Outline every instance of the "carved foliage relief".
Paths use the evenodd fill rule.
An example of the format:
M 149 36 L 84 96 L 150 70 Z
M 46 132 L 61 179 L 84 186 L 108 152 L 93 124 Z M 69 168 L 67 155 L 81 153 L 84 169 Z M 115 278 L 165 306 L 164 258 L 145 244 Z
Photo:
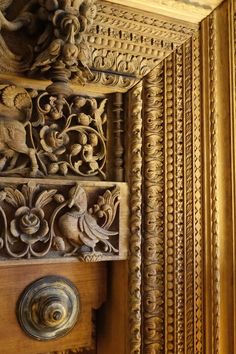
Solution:
M 106 179 L 106 121 L 107 117 L 106 110 L 107 99 L 76 96 L 66 98 L 62 96 L 53 96 L 46 92 L 29 91 L 13 85 L 0 85 L 0 107 L 1 111 L 0 122 L 0 134 L 1 138 L 0 149 L 0 175 L 32 177 L 54 176 L 58 175 L 65 176 L 79 176 L 88 177 L 97 176 L 101 179 Z
M 197 353 L 202 352 L 203 304 L 203 280 L 201 260 L 203 256 L 202 244 L 201 185 L 201 130 L 199 68 L 199 42 L 197 38 L 193 38 L 180 47 L 161 64 L 143 79 L 144 90 L 143 116 L 144 128 L 144 182 L 143 197 L 145 201 L 143 205 L 143 235 L 145 239 L 142 245 L 143 250 L 142 271 L 143 276 L 142 297 L 143 319 L 142 326 L 144 353 L 161 353 L 165 351 L 169 353 L 185 352 L 190 353 Z M 195 87 L 193 104 L 192 93 L 193 82 Z
M 1 28 L 8 32 L 16 31 L 22 27 L 26 27 L 25 36 L 30 39 L 31 46 L 27 56 L 15 55 L 7 46 L 4 35 L 0 37 L 0 51 L 2 55 L 0 59 L 0 66 L 3 71 L 18 72 L 26 72 L 30 75 L 39 75 L 58 79 L 58 73 L 65 82 L 72 79 L 80 83 L 88 82 L 111 87 L 116 86 L 120 91 L 131 87 L 176 48 L 189 38 L 197 30 L 197 26 L 174 23 L 167 19 L 162 21 L 157 15 L 145 13 L 119 5 L 101 1 L 85 0 L 77 2 L 53 1 L 31 1 L 25 2 L 25 7 L 17 9 L 18 16 L 12 21 L 8 21 L 8 14 L 3 13 L 6 9 L 5 3 L 0 8 L 2 12 L 0 18 Z
M 101 186 L 93 187 L 89 185 L 84 186 L 78 183 L 57 181 L 53 184 L 49 182 L 43 183 L 39 181 L 21 179 L 17 182 L 10 183 L 9 179 L 0 178 L 0 209 L 2 230 L 0 239 L 1 251 L 1 258 L 26 258 L 34 257 L 39 258 L 47 255 L 61 257 L 77 256 L 81 260 L 86 261 L 116 258 L 122 258 L 121 244 L 119 235 L 120 221 L 120 201 L 121 197 L 120 185 L 114 185 L 109 187 Z

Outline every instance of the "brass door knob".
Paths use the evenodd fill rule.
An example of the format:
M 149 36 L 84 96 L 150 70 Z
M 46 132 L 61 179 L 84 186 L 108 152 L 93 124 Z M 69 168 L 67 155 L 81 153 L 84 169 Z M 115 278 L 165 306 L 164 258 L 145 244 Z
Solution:
M 64 277 L 52 276 L 47 276 L 36 281 L 29 285 L 24 291 L 20 297 L 17 306 L 17 318 L 23 330 L 32 337 L 38 340 L 48 340 L 61 337 L 67 334 L 74 326 L 77 321 L 80 310 L 79 292 L 73 283 Z

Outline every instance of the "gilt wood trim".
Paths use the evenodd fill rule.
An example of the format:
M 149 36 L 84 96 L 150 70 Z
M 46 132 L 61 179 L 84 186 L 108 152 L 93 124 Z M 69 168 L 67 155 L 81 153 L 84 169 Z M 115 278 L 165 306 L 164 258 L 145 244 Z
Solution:
M 142 197 L 144 201 L 143 205 L 142 252 L 142 308 L 143 314 L 141 322 L 142 352 L 161 352 L 175 353 L 180 351 L 186 353 L 195 353 L 203 351 L 203 328 L 204 324 L 203 311 L 203 253 L 202 244 L 203 240 L 202 225 L 202 182 L 201 178 L 202 158 L 202 142 L 200 104 L 200 62 L 199 39 L 197 35 L 178 48 L 143 79 L 143 180 Z M 135 300 L 131 296 L 131 302 Z
M 149 0 L 148 2 L 144 0 L 129 0 L 129 6 L 140 9 L 140 10 L 149 11 L 153 13 L 157 13 L 160 15 L 164 15 L 176 19 L 188 21 L 192 23 L 198 23 L 202 20 L 214 10 L 223 0 L 202 0 L 198 1 L 186 0 Z M 109 0 L 109 1 L 124 5 L 127 3 L 123 0 Z
M 73 42 L 68 42 L 66 28 L 58 16 L 56 11 L 44 4 L 43 8 L 49 15 L 45 23 L 49 24 L 51 16 L 58 18 L 54 25 L 56 31 L 60 31 L 65 43 L 59 43 L 60 39 L 51 38 L 51 43 L 46 49 L 39 36 L 39 46 L 43 47 L 39 56 L 35 55 L 34 50 L 39 50 L 38 45 L 32 45 L 33 60 L 28 55 L 29 63 L 25 63 L 23 57 L 16 57 L 20 64 L 14 65 L 8 60 L 15 54 L 5 50 L 6 42 L 1 34 L 0 48 L 2 55 L 0 62 L 1 71 L 14 73 L 29 72 L 34 75 L 34 71 L 46 70 L 46 77 L 54 77 L 56 72 L 60 71 L 58 66 L 59 60 L 66 67 L 67 79 L 71 76 L 78 76 L 72 82 L 81 84 L 87 77 L 90 87 L 99 86 L 101 90 L 125 92 L 133 86 L 144 76 L 176 48 L 188 39 L 199 27 L 195 24 L 175 21 L 169 18 L 161 18 L 157 15 L 104 1 L 97 1 L 97 15 L 93 24 L 94 11 L 87 10 L 93 7 L 92 3 L 85 0 L 77 11 L 80 17 L 87 25 L 80 30 L 74 25 L 76 29 Z M 21 27 L 29 26 L 29 32 L 33 27 L 31 20 L 38 21 L 40 16 L 34 13 L 29 2 L 19 19 Z M 69 19 L 71 15 L 70 10 L 66 10 L 65 14 Z M 8 31 L 12 31 L 11 21 L 7 26 Z M 89 66 L 94 75 L 89 74 Z M 74 73 L 77 61 L 77 73 Z M 5 23 L 4 16 L 1 22 Z
M 130 172 L 128 177 L 130 188 L 130 227 L 131 233 L 129 245 L 130 250 L 129 261 L 129 327 L 130 353 L 133 354 L 142 352 L 142 339 L 141 330 L 142 308 L 142 226 L 142 146 L 143 142 L 142 135 L 142 112 L 143 102 L 142 97 L 143 83 L 141 82 L 129 92 L 129 116 L 130 120 L 129 125 L 129 130 L 131 138 L 129 144 L 128 158 L 130 161 Z
M 143 235 L 144 239 L 143 246 L 143 266 L 142 270 L 143 286 L 143 291 L 142 295 L 144 316 L 143 317 L 143 352 L 160 352 L 164 350 L 165 326 L 165 295 L 164 277 L 165 271 L 164 223 L 163 219 L 164 215 L 164 159 L 164 122 L 163 118 L 164 110 L 164 67 L 162 62 L 157 68 L 145 77 L 144 84 L 144 113 L 143 117 L 144 121 L 144 194 L 144 230 Z

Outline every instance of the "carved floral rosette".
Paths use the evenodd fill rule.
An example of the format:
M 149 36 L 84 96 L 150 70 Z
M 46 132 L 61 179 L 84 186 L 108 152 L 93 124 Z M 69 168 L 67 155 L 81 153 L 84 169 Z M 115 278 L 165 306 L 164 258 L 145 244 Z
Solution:
M 125 205 L 121 205 L 124 212 L 120 212 L 121 193 L 126 193 L 126 183 L 111 184 L 97 183 L 77 183 L 70 181 L 50 181 L 18 179 L 10 184 L 9 179 L 1 178 L 0 185 L 0 222 L 2 231 L 0 241 L 1 248 L 0 253 L 2 259 L 13 259 L 51 257 L 76 257 L 82 261 L 95 261 L 126 258 L 126 254 L 123 240 L 125 227 L 121 223 L 121 214 L 127 211 Z

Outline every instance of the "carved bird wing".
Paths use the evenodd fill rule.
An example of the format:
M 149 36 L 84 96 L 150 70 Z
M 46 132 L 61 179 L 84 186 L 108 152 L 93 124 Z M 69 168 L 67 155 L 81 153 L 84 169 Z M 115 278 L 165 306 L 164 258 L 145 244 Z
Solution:
M 90 64 L 88 63 L 90 56 L 90 49 L 88 45 L 83 38 L 82 38 L 81 42 L 77 44 L 78 48 L 78 54 L 77 58 L 78 60 L 81 64 L 83 68 L 84 68 L 88 75 L 92 77 L 93 75 L 88 66 Z
M 110 236 L 113 236 L 118 234 L 118 232 L 110 231 L 107 230 L 99 226 L 96 221 L 90 214 L 86 213 L 83 217 L 79 218 L 78 225 L 79 228 L 81 232 L 85 234 L 89 239 L 97 242 L 102 241 L 108 240 Z
M 57 39 L 52 42 L 47 49 L 46 48 L 43 52 L 38 55 L 34 63 L 31 68 L 31 70 L 34 70 L 40 67 L 42 71 L 46 71 L 50 69 L 52 63 L 54 63 L 60 55 L 63 41 L 59 39 Z

